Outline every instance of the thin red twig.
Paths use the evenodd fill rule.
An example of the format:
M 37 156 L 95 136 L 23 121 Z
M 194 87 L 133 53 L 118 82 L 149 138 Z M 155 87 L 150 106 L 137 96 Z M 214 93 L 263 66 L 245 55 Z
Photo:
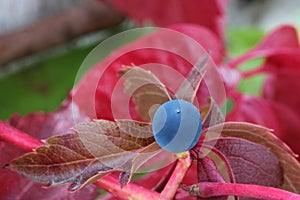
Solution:
M 168 200 L 173 199 L 179 186 L 181 183 L 187 171 L 191 164 L 191 158 L 189 152 L 185 152 L 187 153 L 183 153 L 181 158 L 179 158 L 179 159 L 175 168 L 175 169 L 172 174 L 163 191 L 161 192 L 160 199 L 164 200 Z
M 2 121 L 0 121 L 0 141 L 4 141 L 8 143 L 12 144 L 26 150 L 31 151 L 43 145 L 43 143 L 39 140 L 38 140 L 23 132 L 17 129 Z
M 161 192 L 164 188 L 176 167 L 177 165 L 177 161 L 171 164 L 173 165 L 168 169 L 169 170 L 165 173 L 164 174 L 160 180 L 152 189 L 153 190 L 157 192 Z

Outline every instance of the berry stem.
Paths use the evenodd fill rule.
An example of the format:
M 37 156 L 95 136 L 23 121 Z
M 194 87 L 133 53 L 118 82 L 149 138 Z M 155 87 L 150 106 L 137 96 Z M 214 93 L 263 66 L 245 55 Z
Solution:
M 170 167 L 166 173 L 165 172 L 161 179 L 152 189 L 153 191 L 160 192 L 162 191 L 170 178 L 177 165 L 177 162 L 179 161 L 177 161 L 173 163 L 171 167 Z
M 191 158 L 189 152 L 185 152 L 179 155 L 178 153 L 178 155 L 179 159 L 175 168 L 172 174 L 163 191 L 161 192 L 160 199 L 165 200 L 173 199 L 176 193 L 178 188 L 182 181 L 185 175 L 191 164 Z
M 261 66 L 257 67 L 257 68 L 247 71 L 241 73 L 243 78 L 248 78 L 254 76 L 258 74 L 264 73 L 265 71 L 265 69 Z
M 183 191 L 184 190 L 192 195 L 204 198 L 220 196 L 225 196 L 232 195 L 248 197 L 255 198 L 270 200 L 300 200 L 300 195 L 284 190 L 276 188 L 256 185 L 247 184 L 225 183 L 202 182 L 188 187 L 183 187 Z

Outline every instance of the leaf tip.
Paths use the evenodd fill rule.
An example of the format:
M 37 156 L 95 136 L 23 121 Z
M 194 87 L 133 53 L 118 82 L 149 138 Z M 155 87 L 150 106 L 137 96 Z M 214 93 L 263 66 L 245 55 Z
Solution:
M 120 187 L 122 188 L 128 184 L 131 178 L 131 173 L 129 172 L 121 172 L 119 177 Z
M 122 67 L 118 72 L 118 77 L 121 77 L 125 74 L 132 69 L 134 68 L 130 66 L 124 66 L 126 65 L 122 66 Z
M 68 188 L 69 193 L 70 192 L 74 192 L 80 189 L 81 187 L 82 189 L 82 184 L 77 182 L 74 182 L 70 184 Z

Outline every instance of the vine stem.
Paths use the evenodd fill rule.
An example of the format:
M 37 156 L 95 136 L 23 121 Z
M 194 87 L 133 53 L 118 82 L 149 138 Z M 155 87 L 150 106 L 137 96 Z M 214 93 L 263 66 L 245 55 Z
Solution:
M 162 200 L 168 200 L 173 199 L 176 193 L 178 188 L 182 181 L 187 171 L 191 165 L 191 159 L 190 154 L 189 152 L 185 152 L 183 153 L 177 154 L 178 159 L 179 158 L 176 166 L 170 178 L 162 192 L 161 191 L 160 198 Z
M 232 195 L 256 198 L 268 200 L 300 200 L 300 195 L 284 190 L 276 188 L 264 186 L 255 185 L 247 184 L 225 183 L 203 182 L 196 184 L 189 187 L 183 187 L 183 191 L 184 190 L 188 192 L 192 195 L 204 198 L 220 196 L 225 196 Z
M 2 121 L 0 121 L 0 141 L 4 141 L 8 143 L 12 144 L 28 151 L 32 151 L 37 148 L 43 145 L 42 141 L 38 140 L 30 135 L 19 130 Z

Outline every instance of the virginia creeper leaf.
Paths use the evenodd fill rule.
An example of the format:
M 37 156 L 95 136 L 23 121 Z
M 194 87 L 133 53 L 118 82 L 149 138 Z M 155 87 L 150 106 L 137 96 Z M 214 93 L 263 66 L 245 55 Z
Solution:
M 295 155 L 288 146 L 279 139 L 273 134 L 272 135 L 271 130 L 260 126 L 247 123 L 237 122 L 228 122 L 221 125 L 218 125 L 212 128 L 211 131 L 214 129 L 219 130 L 219 126 L 223 127 L 222 134 L 223 136 L 232 137 L 243 138 L 249 141 L 266 146 L 270 151 L 278 157 L 278 161 L 283 170 L 283 183 L 281 188 L 291 191 L 295 193 L 300 193 L 300 176 L 298 172 L 300 171 L 300 166 L 299 162 L 295 159 Z
M 202 79 L 205 74 L 207 66 L 207 63 L 209 58 L 209 54 L 207 52 L 206 54 L 202 55 L 199 61 L 192 69 L 182 84 L 179 88 L 175 95 L 177 97 L 176 98 L 185 100 L 189 102 L 193 102 L 199 87 Z
M 150 159 L 161 152 L 162 151 L 161 149 L 156 142 L 153 142 L 153 143 L 144 148 L 142 151 L 140 151 L 138 155 L 133 159 L 131 169 L 128 171 L 124 171 L 120 176 L 120 180 L 121 186 L 125 186 L 131 179 L 133 174 L 144 164 Z
M 264 65 L 264 69 L 268 72 L 266 80 L 263 87 L 263 96 L 267 99 L 276 102 L 278 102 L 288 107 L 298 114 L 300 119 L 300 100 L 295 95 L 295 93 L 299 93 L 300 91 L 299 81 L 298 77 L 300 76 L 300 45 L 297 49 L 293 49 L 287 53 L 278 54 L 267 57 Z
M 35 181 L 53 186 L 67 182 L 71 183 L 69 190 L 76 190 L 80 188 L 111 171 L 129 171 L 132 169 L 133 161 L 139 154 L 139 149 L 144 150 L 143 147 L 147 149 L 147 145 L 153 145 L 154 139 L 152 135 L 149 138 L 147 134 L 151 132 L 151 125 L 130 121 L 127 123 L 124 121 L 115 122 L 100 120 L 99 121 L 89 122 L 79 124 L 73 129 L 78 133 L 51 137 L 45 141 L 45 146 L 38 148 L 35 152 L 29 153 L 13 161 L 9 165 L 10 168 L 22 174 Z
M 241 138 L 229 137 L 219 137 L 216 142 L 215 140 L 206 141 L 205 144 L 214 143 L 214 148 L 218 149 L 221 153 L 225 155 L 230 165 L 230 167 L 234 175 L 235 181 L 238 183 L 261 185 L 273 187 L 279 187 L 282 185 L 283 175 L 282 169 L 279 163 L 276 155 L 269 151 L 267 147 Z M 239 197 L 244 200 L 250 198 L 245 198 Z
M 225 119 L 220 109 L 216 103 L 213 99 L 214 98 L 209 98 L 208 100 L 210 104 L 207 106 L 203 107 L 205 112 L 203 117 L 203 121 L 202 125 L 203 129 L 212 126 L 219 124 L 224 122 Z M 202 108 L 201 111 L 203 111 Z
M 143 69 L 138 67 L 127 67 L 120 70 L 119 74 L 125 81 L 125 93 L 132 97 L 134 102 L 136 106 L 137 111 L 141 118 L 147 121 L 151 121 L 155 111 L 158 107 L 158 106 L 171 99 L 165 86 L 159 80 L 156 76 L 149 71 Z

